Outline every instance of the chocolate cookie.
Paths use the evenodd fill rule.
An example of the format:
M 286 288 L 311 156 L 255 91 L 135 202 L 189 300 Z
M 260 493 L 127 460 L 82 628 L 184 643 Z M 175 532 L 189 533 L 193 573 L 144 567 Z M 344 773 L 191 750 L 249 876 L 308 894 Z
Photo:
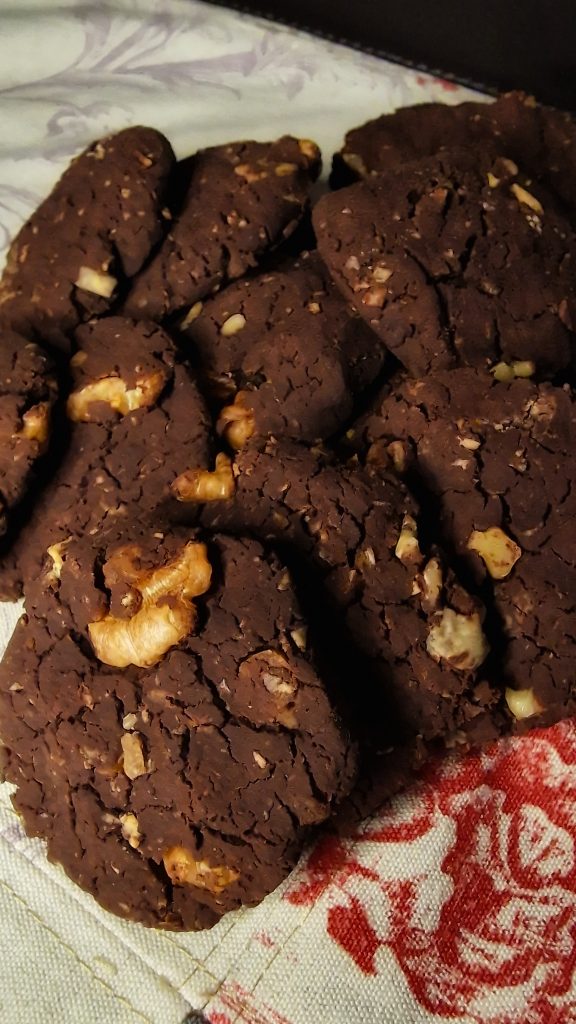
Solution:
M 38 461 L 48 448 L 51 431 L 51 417 L 57 394 L 57 383 L 51 360 L 39 347 L 14 332 L 0 330 L 0 434 L 2 439 L 0 450 L 0 536 L 4 537 L 13 521 L 15 510 L 31 488 Z
M 474 743 L 497 733 L 488 713 L 496 698 L 484 680 L 483 664 L 489 652 L 481 606 L 458 585 L 439 551 L 421 542 L 418 509 L 398 480 L 379 471 L 327 463 L 319 454 L 294 445 L 268 445 L 264 451 L 242 451 L 235 460 L 236 499 L 214 503 L 203 511 L 204 522 L 212 528 L 251 533 L 283 545 L 287 555 L 307 564 L 303 592 L 308 595 L 307 617 L 325 631 L 324 648 L 335 652 L 332 670 L 348 676 L 343 685 L 352 696 L 351 716 L 358 718 L 370 750 L 401 746 L 423 736 L 428 741 L 449 739 L 463 730 Z
M 372 456 L 389 448 L 398 466 L 416 480 L 420 491 L 428 493 L 429 506 L 436 506 L 444 543 L 452 547 L 471 580 L 479 587 L 498 617 L 500 634 L 499 664 L 509 726 L 520 729 L 547 724 L 576 713 L 573 666 L 576 655 L 573 624 L 576 601 L 576 555 L 574 551 L 576 407 L 570 390 L 518 380 L 503 384 L 469 368 L 422 381 L 401 383 L 358 428 L 359 437 L 372 446 Z
M 51 193 L 30 218 L 12 242 L 0 287 L 0 320 L 16 329 L 67 349 L 69 333 L 80 323 L 108 311 L 130 278 L 138 271 L 164 231 L 166 222 L 162 212 L 166 183 L 174 163 L 173 151 L 164 136 L 151 128 L 137 127 L 127 129 L 94 143 L 73 161 Z
M 249 439 L 254 443 L 269 435 L 307 441 L 330 437 L 352 413 L 354 397 L 372 383 L 383 367 L 386 349 L 376 336 L 343 301 L 316 253 L 305 253 L 300 259 L 278 271 L 239 281 L 203 304 L 198 303 L 194 320 L 186 319 L 184 333 L 193 345 L 206 386 L 220 405 L 228 400 L 220 415 L 219 430 L 236 449 Z
M 174 211 L 174 222 L 160 249 L 135 282 L 125 304 L 124 311 L 129 315 L 161 319 L 192 305 L 221 286 L 225 281 L 237 278 L 256 265 L 263 254 L 289 236 L 298 224 L 308 203 L 309 186 L 319 174 L 320 152 L 314 143 L 286 136 L 272 143 L 239 142 L 203 150 L 180 166 L 180 177 L 186 184 L 185 196 L 180 209 Z
M 196 468 L 210 467 L 210 425 L 204 403 L 186 366 L 177 361 L 174 346 L 163 330 L 154 324 L 110 317 L 81 326 L 74 337 L 77 350 L 71 361 L 72 387 L 65 407 L 71 432 L 60 467 L 42 495 L 27 526 L 5 560 L 0 577 L 0 595 L 8 599 L 20 593 L 24 581 L 35 577 L 49 537 L 58 544 L 70 538 L 101 531 L 107 523 L 125 528 L 169 499 L 170 486 L 183 462 Z
M 566 371 L 574 357 L 574 330 L 576 303 L 573 268 L 576 263 L 576 238 L 552 195 L 540 186 L 528 188 L 516 165 L 507 159 L 482 166 L 481 157 L 459 150 L 373 178 L 321 198 L 313 213 L 319 248 L 341 290 L 412 375 L 419 376 L 457 364 L 491 367 L 505 363 L 504 372 L 550 377 Z
M 501 95 L 494 103 L 467 102 L 453 106 L 440 103 L 427 103 L 400 109 L 393 113 L 381 116 L 348 133 L 342 151 L 335 155 L 332 176 L 333 186 L 340 187 L 379 172 L 397 169 L 413 160 L 436 155 L 442 150 L 460 147 L 491 158 L 506 157 L 518 163 L 533 178 L 548 184 L 557 192 L 572 214 L 576 213 L 576 190 L 574 186 L 576 163 L 576 123 L 571 115 L 539 106 L 533 98 L 519 91 Z
M 61 559 L 47 557 L 31 621 L 19 626 L 0 671 L 0 730 L 5 746 L 5 775 L 19 787 L 14 800 L 29 832 L 47 840 L 49 855 L 109 910 L 156 927 L 195 929 L 209 926 L 225 911 L 257 902 L 277 886 L 293 866 L 310 826 L 323 821 L 350 787 L 355 773 L 355 755 L 315 670 L 314 653 L 284 567 L 253 541 L 213 538 L 207 546 L 189 535 L 165 535 L 141 529 L 118 545 L 103 537 L 68 545 Z

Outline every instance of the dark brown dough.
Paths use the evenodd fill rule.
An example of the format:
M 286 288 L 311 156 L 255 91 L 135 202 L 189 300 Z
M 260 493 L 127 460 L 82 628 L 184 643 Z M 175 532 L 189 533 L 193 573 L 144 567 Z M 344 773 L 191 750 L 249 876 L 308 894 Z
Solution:
M 272 143 L 239 142 L 203 150 L 180 166 L 180 189 L 186 188 L 183 204 L 174 214 L 174 222 L 160 249 L 135 282 L 123 309 L 127 314 L 160 320 L 191 305 L 257 265 L 262 255 L 288 237 L 297 226 L 308 204 L 309 189 L 320 169 L 320 155 L 315 143 L 286 136 Z
M 313 213 L 319 248 L 341 290 L 413 376 L 459 364 L 489 367 L 520 364 L 518 372 L 543 378 L 567 373 L 574 359 L 576 302 L 573 268 L 576 264 L 576 238 L 553 196 L 541 186 L 529 185 L 516 166 L 505 160 L 487 161 L 480 155 L 456 149 L 381 175 L 372 176 L 350 188 L 322 197 Z
M 284 566 L 254 541 L 212 538 L 207 548 L 195 537 L 141 529 L 119 543 L 105 536 L 68 544 L 61 564 L 48 557 L 30 601 L 30 620 L 19 625 L 0 670 L 0 721 L 6 776 L 19 787 L 13 800 L 29 832 L 47 840 L 49 855 L 110 911 L 152 926 L 179 929 L 207 928 L 227 910 L 261 901 L 290 871 L 312 826 L 324 820 L 350 788 L 355 775 L 355 755 L 316 672 L 314 652 Z M 177 623 L 179 614 L 190 614 L 184 635 L 163 647 L 151 633 L 137 626 L 138 615 L 151 624 L 157 612 Z M 128 649 L 130 658 L 148 660 L 148 667 L 126 663 L 117 653 Z
M 136 274 L 164 232 L 166 222 L 162 212 L 167 181 L 174 164 L 174 156 L 170 145 L 163 135 L 151 128 L 136 127 L 124 130 L 94 143 L 72 162 L 52 191 L 19 232 L 11 246 L 0 286 L 0 320 L 27 335 L 35 336 L 68 350 L 70 334 L 80 323 L 110 310 L 129 278 Z

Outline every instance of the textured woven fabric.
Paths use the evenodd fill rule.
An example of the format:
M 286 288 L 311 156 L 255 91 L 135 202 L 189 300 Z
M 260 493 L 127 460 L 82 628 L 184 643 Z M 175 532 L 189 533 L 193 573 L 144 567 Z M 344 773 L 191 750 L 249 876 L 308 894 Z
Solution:
M 211 1024 L 519 1024 L 568 1024 L 576 1019 L 574 968 L 576 957 L 576 728 L 569 724 L 498 747 L 480 757 L 442 766 L 347 842 L 326 841 L 308 855 L 280 890 L 254 910 L 231 915 L 209 932 L 196 935 L 156 934 L 109 916 L 46 860 L 41 842 L 27 840 L 10 806 L 8 786 L 0 787 L 0 1019 L 3 1024 L 137 1024 L 178 1024 L 201 1009 Z M 74 153 L 100 134 L 135 123 L 152 123 L 166 132 L 181 156 L 200 146 L 247 136 L 263 139 L 286 132 L 317 138 L 328 158 L 346 129 L 386 109 L 427 99 L 462 100 L 465 92 L 413 72 L 252 19 L 187 0 L 126 0 L 105 4 L 0 0 L 0 247 L 4 246 Z M 0 607 L 0 638 L 4 644 L 19 612 L 16 608 Z

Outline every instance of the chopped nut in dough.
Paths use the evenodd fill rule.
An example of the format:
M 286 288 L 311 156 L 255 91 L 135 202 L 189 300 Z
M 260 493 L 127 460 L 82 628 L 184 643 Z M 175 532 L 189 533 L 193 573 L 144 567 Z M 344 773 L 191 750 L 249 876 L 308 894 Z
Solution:
M 217 432 L 224 437 L 233 449 L 238 450 L 242 449 L 250 438 L 254 435 L 256 427 L 254 413 L 244 405 L 244 393 L 239 391 L 233 402 L 222 409 L 216 426 Z
M 473 530 L 467 542 L 468 549 L 476 552 L 484 562 L 491 577 L 495 579 L 503 579 L 507 577 L 522 554 L 522 550 L 500 527 L 491 527 L 484 531 Z
M 214 472 L 204 469 L 188 470 L 178 476 L 171 485 L 171 489 L 179 501 L 201 503 L 231 499 L 235 492 L 235 481 L 231 459 L 225 453 L 220 453 L 216 456 Z
M 112 297 L 118 282 L 116 278 L 109 274 L 99 270 L 95 270 L 86 266 L 81 266 L 79 270 L 78 277 L 75 283 L 76 287 L 108 299 Z
M 238 671 L 240 682 L 258 686 L 261 684 L 270 696 L 269 711 L 270 720 L 282 724 L 288 728 L 297 728 L 297 722 L 293 707 L 296 694 L 299 686 L 298 681 L 289 663 L 284 656 L 273 650 L 263 650 L 255 653 L 247 658 L 240 664 Z
M 148 667 L 158 662 L 163 655 L 193 630 L 197 616 L 191 599 L 205 593 L 211 583 L 211 569 L 204 544 L 188 542 L 176 559 L 165 565 L 151 570 L 139 570 L 135 561 L 135 553 L 130 554 L 126 548 L 118 550 L 104 566 L 104 574 L 107 581 L 115 574 L 115 578 L 134 588 L 141 595 L 141 606 L 130 618 L 117 618 L 110 614 L 88 626 L 89 636 L 97 658 L 104 663 L 119 668 L 135 665 L 141 667 Z
M 144 758 L 142 741 L 138 733 L 129 732 L 122 735 L 121 739 L 123 771 L 129 779 L 133 780 L 147 773 L 147 768 Z
M 427 640 L 427 649 L 429 654 L 438 661 L 445 660 L 454 668 L 463 671 L 474 670 L 480 666 L 490 650 L 482 628 L 481 618 L 478 611 L 466 616 L 447 607 L 442 611 L 433 617 Z
M 515 690 L 510 688 L 506 688 L 505 693 L 506 702 L 511 712 L 518 721 L 523 720 L 540 714 L 545 710 L 534 694 L 533 688 L 527 689 Z
M 398 541 L 395 548 L 396 557 L 404 564 L 419 564 L 423 561 L 423 556 L 418 544 L 418 533 L 416 521 L 412 516 L 407 514 L 403 519 L 401 530 Z
M 518 202 L 530 208 L 536 213 L 540 215 L 544 214 L 544 209 L 538 199 L 525 189 L 516 183 L 515 183 L 511 185 L 511 191 Z
M 243 329 L 246 324 L 246 319 L 244 315 L 240 313 L 236 313 L 231 315 L 225 320 L 220 329 L 220 334 L 224 337 L 233 336 Z
M 164 373 L 159 371 L 138 379 L 134 388 L 128 389 L 122 378 L 115 376 L 106 377 L 90 383 L 70 394 L 67 403 L 67 415 L 74 422 L 91 420 L 91 403 L 104 403 L 123 416 L 142 407 L 148 407 L 154 404 L 162 391 L 166 380 Z
M 188 885 L 207 890 L 215 894 L 220 893 L 239 878 L 239 872 L 224 865 L 213 867 L 205 860 L 196 860 L 186 848 L 179 846 L 174 846 L 169 848 L 164 852 L 163 861 L 165 869 L 170 878 L 175 885 Z
M 50 407 L 48 403 L 40 403 L 28 409 L 23 415 L 22 420 L 23 425 L 21 430 L 17 436 L 30 440 L 36 441 L 43 451 L 45 447 L 49 437 Z
M 431 611 L 438 607 L 443 587 L 443 575 L 440 563 L 437 558 L 432 558 L 426 564 L 420 577 L 418 577 L 422 605 L 426 611 Z
M 345 164 L 362 177 L 366 177 L 368 173 L 367 168 L 361 156 L 354 153 L 343 153 L 342 158 Z
M 136 849 L 140 844 L 142 836 L 139 830 L 138 820 L 133 813 L 128 813 L 120 816 L 120 820 L 122 827 L 122 835 L 125 840 L 127 840 L 131 847 Z
M 64 560 L 63 553 L 65 548 L 72 538 L 69 536 L 68 538 L 52 545 L 47 548 L 47 554 L 51 559 L 53 564 L 46 574 L 45 579 L 49 582 L 54 582 L 60 579 L 62 568 L 64 564 Z

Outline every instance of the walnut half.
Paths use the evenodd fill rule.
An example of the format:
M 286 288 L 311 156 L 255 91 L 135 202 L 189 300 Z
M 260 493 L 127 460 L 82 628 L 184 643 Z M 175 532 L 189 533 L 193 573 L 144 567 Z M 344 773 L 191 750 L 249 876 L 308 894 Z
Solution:
M 231 459 L 225 453 L 219 453 L 216 457 L 214 471 L 203 469 L 188 470 L 179 475 L 170 486 L 178 501 L 200 503 L 231 499 L 235 492 L 235 482 Z
M 138 567 L 139 549 L 134 545 L 118 549 L 104 566 L 104 580 L 124 583 L 139 599 L 139 607 L 131 617 L 123 618 L 110 614 L 88 626 L 89 637 L 96 655 L 101 662 L 119 668 L 135 665 L 139 667 L 149 667 L 157 663 L 164 654 L 192 631 L 196 620 L 196 614 L 192 599 L 207 591 L 211 580 L 211 571 L 205 544 L 189 542 L 175 559 L 159 568 L 143 570 Z
M 129 389 L 121 377 L 115 376 L 105 377 L 87 384 L 70 394 L 67 403 L 67 415 L 73 422 L 90 421 L 93 417 L 91 406 L 95 403 L 105 403 L 122 416 L 144 407 L 148 407 L 154 404 L 165 386 L 166 379 L 163 372 L 158 371 L 138 378 L 135 387 Z

